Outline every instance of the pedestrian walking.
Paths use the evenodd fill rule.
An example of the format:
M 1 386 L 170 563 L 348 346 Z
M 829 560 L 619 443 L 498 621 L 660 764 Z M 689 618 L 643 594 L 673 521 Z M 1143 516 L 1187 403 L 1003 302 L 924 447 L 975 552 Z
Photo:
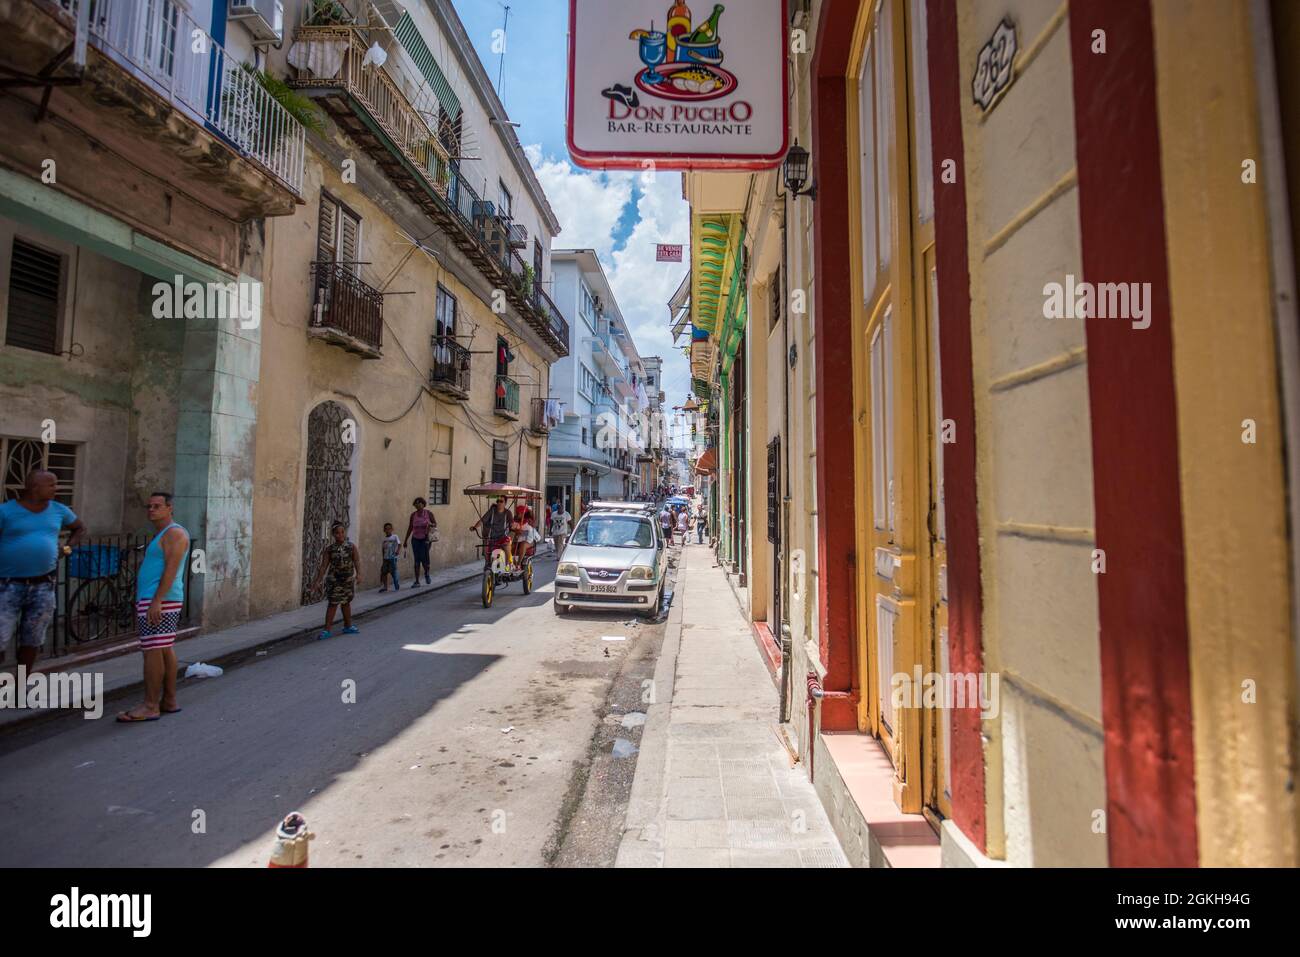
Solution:
M 570 532 L 571 514 L 558 500 L 552 503 L 551 512 L 551 522 L 550 529 L 554 542 L 555 552 L 558 557 L 563 550 Z
M 689 527 L 689 519 L 686 508 L 681 508 L 678 513 L 677 518 L 676 528 L 681 538 L 681 544 L 684 546 L 687 542 L 687 538 Z
M 381 544 L 381 552 L 382 560 L 380 576 L 381 588 L 378 590 L 382 593 L 389 590 L 388 583 L 391 576 L 393 591 L 400 590 L 400 582 L 397 562 L 402 546 L 401 540 L 395 535 L 392 523 L 384 523 L 384 537 Z
M 330 638 L 336 610 L 341 608 L 344 623 L 343 634 L 355 634 L 360 632 L 352 623 L 351 604 L 360 581 L 359 571 L 360 561 L 356 545 L 348 540 L 346 526 L 340 522 L 335 522 L 331 529 L 333 542 L 325 547 L 322 553 L 320 566 L 311 587 L 313 591 L 328 571 L 330 576 L 326 588 L 327 609 L 324 629 L 318 634 L 320 639 Z
M 85 535 L 85 526 L 68 507 L 54 500 L 58 481 L 52 472 L 37 469 L 26 476 L 22 492 L 17 498 L 0 504 L 0 649 L 6 649 L 16 635 L 18 665 L 30 671 L 36 660 L 55 610 L 59 533 L 70 528 L 68 550 Z
M 414 510 L 409 519 L 407 532 L 402 544 L 405 549 L 409 542 L 414 558 L 414 578 L 412 589 L 419 585 L 421 566 L 424 570 L 424 584 L 432 584 L 429 573 L 430 557 L 430 543 L 437 540 L 437 523 L 424 498 L 418 496 L 413 503 Z
M 672 513 L 667 505 L 664 505 L 659 515 L 660 524 L 664 535 L 669 545 L 673 543 L 673 530 L 675 522 Z
M 707 522 L 707 518 L 703 508 L 697 510 L 696 520 L 697 540 L 697 544 L 703 544 L 704 538 L 704 534 Z
M 122 723 L 158 720 L 162 714 L 172 714 L 181 711 L 176 699 L 177 665 L 174 644 L 184 603 L 184 564 L 189 552 L 190 537 L 186 529 L 174 521 L 173 494 L 156 490 L 148 499 L 148 515 L 156 533 L 147 546 L 137 574 L 136 609 L 137 632 L 143 657 L 144 703 L 131 710 L 118 714 L 116 720 Z

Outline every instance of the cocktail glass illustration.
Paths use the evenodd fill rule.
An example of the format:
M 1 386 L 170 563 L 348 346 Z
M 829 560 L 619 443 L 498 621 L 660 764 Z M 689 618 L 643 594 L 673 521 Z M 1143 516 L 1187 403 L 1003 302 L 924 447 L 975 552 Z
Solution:
M 666 34 L 661 31 L 648 31 L 639 37 L 639 51 L 640 59 L 648 69 L 644 77 L 645 82 L 652 85 L 663 83 L 667 79 L 656 71 L 655 67 L 663 63 L 667 56 Z

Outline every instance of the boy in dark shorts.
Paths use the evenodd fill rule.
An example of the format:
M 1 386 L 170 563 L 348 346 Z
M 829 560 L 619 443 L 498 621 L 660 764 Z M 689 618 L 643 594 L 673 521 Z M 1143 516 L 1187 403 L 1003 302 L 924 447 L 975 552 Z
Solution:
M 390 576 L 395 590 L 400 590 L 400 582 L 397 561 L 402 545 L 401 539 L 395 535 L 392 523 L 384 523 L 384 537 L 381 544 L 382 563 L 380 577 L 381 584 L 380 593 L 387 592 Z

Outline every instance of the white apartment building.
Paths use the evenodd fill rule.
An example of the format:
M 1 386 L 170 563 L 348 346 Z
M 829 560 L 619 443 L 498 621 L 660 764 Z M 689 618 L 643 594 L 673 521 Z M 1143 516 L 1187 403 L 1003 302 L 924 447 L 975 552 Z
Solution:
M 555 363 L 551 371 L 551 396 L 565 403 L 564 422 L 551 430 L 546 490 L 548 502 L 561 499 L 575 516 L 588 500 L 633 498 L 646 491 L 640 466 L 648 438 L 642 425 L 650 410 L 646 370 L 595 251 L 591 249 L 553 250 L 554 302 L 569 321 L 569 354 Z

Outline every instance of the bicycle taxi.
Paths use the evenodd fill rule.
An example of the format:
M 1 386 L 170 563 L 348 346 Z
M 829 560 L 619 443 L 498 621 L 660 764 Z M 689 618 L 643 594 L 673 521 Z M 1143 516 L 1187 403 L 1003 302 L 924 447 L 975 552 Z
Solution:
M 464 488 L 464 494 L 472 499 L 479 518 L 476 529 L 481 537 L 477 549 L 484 559 L 481 591 L 482 603 L 485 608 L 491 607 L 497 587 L 516 581 L 522 581 L 524 595 L 530 594 L 533 587 L 533 562 L 536 544 L 521 544 L 512 564 L 507 562 L 505 546 L 499 541 L 489 542 L 487 538 L 488 513 L 497 499 L 504 499 L 512 513 L 508 534 L 512 538 L 519 529 L 517 514 L 521 507 L 527 507 L 531 513 L 533 528 L 538 526 L 542 494 L 538 489 L 503 483 L 485 483 Z

